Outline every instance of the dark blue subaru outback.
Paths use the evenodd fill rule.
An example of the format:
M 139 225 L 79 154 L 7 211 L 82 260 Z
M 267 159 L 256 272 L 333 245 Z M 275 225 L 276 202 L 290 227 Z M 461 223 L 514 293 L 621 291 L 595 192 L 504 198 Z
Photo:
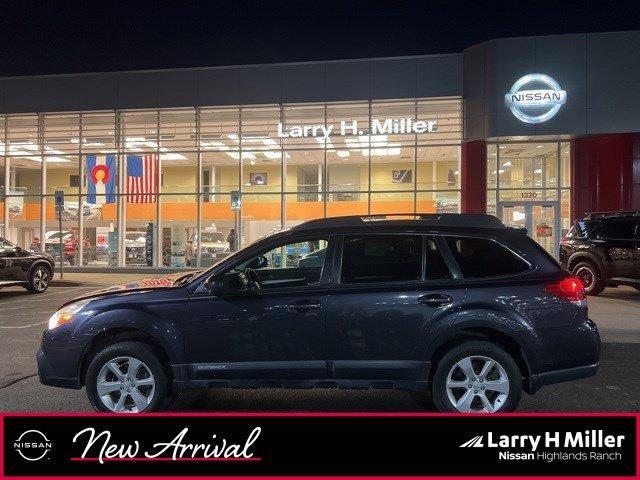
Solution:
M 264 238 L 205 271 L 114 287 L 64 304 L 51 318 L 36 359 L 42 384 L 78 389 L 85 386 L 91 403 L 98 411 L 139 412 L 163 409 L 182 389 L 206 387 L 258 388 L 263 387 L 305 388 L 334 387 L 353 389 L 390 388 L 427 392 L 441 411 L 480 412 L 514 411 L 523 392 L 534 393 L 544 385 L 591 376 L 598 369 L 600 341 L 596 325 L 588 318 L 584 288 L 522 230 L 505 227 L 496 217 L 485 215 L 424 214 L 420 215 L 341 217 L 310 221 Z

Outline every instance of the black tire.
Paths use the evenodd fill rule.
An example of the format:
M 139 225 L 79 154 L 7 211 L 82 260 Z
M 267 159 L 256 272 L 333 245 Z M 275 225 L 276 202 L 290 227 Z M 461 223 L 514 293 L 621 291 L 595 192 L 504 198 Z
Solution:
M 137 411 L 127 411 L 127 413 L 134 413 L 158 411 L 164 409 L 171 400 L 169 382 L 165 368 L 152 348 L 146 344 L 130 341 L 125 341 L 108 346 L 94 356 L 90 363 L 86 373 L 85 382 L 88 397 L 94 409 L 98 411 L 114 413 L 101 398 L 97 391 L 98 377 L 103 367 L 114 360 L 124 357 L 129 357 L 139 360 L 150 372 L 155 383 L 151 400 L 144 408 Z M 135 403 L 133 395 L 125 392 L 126 388 L 132 385 L 125 379 L 121 388 L 122 393 L 115 391 L 110 395 L 108 401 L 117 404 L 116 400 L 121 395 L 125 395 L 126 406 Z M 144 393 L 149 393 L 151 389 L 147 389 Z M 139 383 L 144 379 L 138 379 Z
M 489 389 L 484 392 L 496 408 L 491 408 L 496 412 L 510 412 L 516 409 L 522 394 L 522 375 L 517 365 L 511 356 L 495 344 L 485 341 L 470 341 L 455 346 L 434 366 L 435 372 L 432 379 L 431 388 L 433 400 L 437 409 L 442 412 L 455 412 L 459 411 L 450 400 L 446 385 L 449 373 L 458 362 L 468 357 L 485 357 L 498 363 L 502 368 L 502 373 L 498 372 L 498 366 L 489 371 L 486 381 L 490 382 L 497 375 L 506 374 L 509 384 L 508 391 L 505 398 L 498 399 L 500 394 Z M 480 397 L 474 395 L 481 392 L 480 375 L 473 383 L 473 401 L 470 405 L 470 411 L 481 411 L 483 403 Z M 460 387 L 453 391 L 454 399 L 460 400 L 468 392 Z M 475 374 L 480 373 L 476 370 L 481 367 L 474 365 Z M 464 380 L 465 387 L 469 387 Z M 460 397 L 454 395 L 459 393 Z
M 581 279 L 584 285 L 585 291 L 586 294 L 595 296 L 600 294 L 606 286 L 599 269 L 593 262 L 587 261 L 583 261 L 576 264 L 572 269 L 572 273 L 577 277 Z
M 32 271 L 30 272 L 28 284 L 25 287 L 29 293 L 37 294 L 46 291 L 51 281 L 53 276 L 51 271 L 48 267 L 43 264 L 38 264 L 32 268 Z

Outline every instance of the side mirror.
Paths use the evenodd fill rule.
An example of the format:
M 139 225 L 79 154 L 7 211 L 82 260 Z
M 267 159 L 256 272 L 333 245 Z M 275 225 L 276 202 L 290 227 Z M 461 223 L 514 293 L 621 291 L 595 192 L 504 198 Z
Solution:
M 206 291 L 211 295 L 218 296 L 242 291 L 246 290 L 249 282 L 246 275 L 242 272 L 229 272 L 221 278 L 213 275 L 206 280 L 204 286 Z
M 210 295 L 217 296 L 223 293 L 224 289 L 222 284 L 219 279 L 219 278 L 214 275 L 212 275 L 205 280 L 204 287 L 205 289 Z
M 257 257 L 248 265 L 248 268 L 254 269 L 258 269 L 267 267 L 268 265 L 268 259 L 263 255 L 261 255 Z

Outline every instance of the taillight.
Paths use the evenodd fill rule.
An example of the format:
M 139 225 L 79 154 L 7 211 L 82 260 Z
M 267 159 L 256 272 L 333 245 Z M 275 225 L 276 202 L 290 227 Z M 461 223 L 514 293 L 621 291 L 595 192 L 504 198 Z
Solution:
M 583 283 L 578 277 L 567 277 L 555 283 L 547 284 L 546 289 L 548 292 L 566 301 L 581 301 L 586 299 L 586 295 Z

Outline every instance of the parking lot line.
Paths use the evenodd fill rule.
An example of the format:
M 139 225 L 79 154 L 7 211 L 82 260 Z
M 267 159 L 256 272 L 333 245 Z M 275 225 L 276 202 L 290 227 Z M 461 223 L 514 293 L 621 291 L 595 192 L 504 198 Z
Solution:
M 14 326 L 0 326 L 0 329 L 18 329 L 29 328 L 34 326 L 41 325 L 48 323 L 47 321 L 42 321 L 44 322 L 40 322 L 26 325 Z
M 0 307 L 3 307 L 9 304 L 19 303 L 24 300 L 30 299 L 30 302 L 37 301 L 42 299 L 46 297 L 47 298 L 62 293 L 61 291 L 56 289 L 42 294 L 39 294 L 36 298 L 32 298 L 28 296 L 25 296 L 18 299 L 10 300 L 6 302 L 0 300 Z M 93 287 L 82 286 L 84 287 L 78 287 L 68 290 L 64 290 L 65 293 L 68 293 L 84 289 L 90 289 Z

